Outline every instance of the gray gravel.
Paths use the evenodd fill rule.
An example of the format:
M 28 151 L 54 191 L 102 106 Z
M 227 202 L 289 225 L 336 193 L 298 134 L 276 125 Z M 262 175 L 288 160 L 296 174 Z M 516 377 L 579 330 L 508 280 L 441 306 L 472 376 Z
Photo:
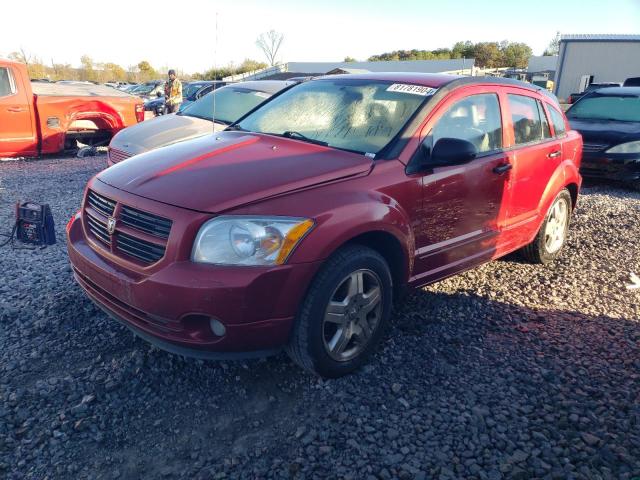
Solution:
M 0 228 L 8 229 L 15 199 L 50 202 L 55 215 L 59 244 L 39 251 L 0 249 L 0 478 L 210 479 L 231 478 L 472 479 L 535 478 L 631 479 L 640 475 L 640 291 L 625 290 L 629 271 L 640 272 L 640 195 L 607 184 L 584 189 L 567 249 L 561 260 L 549 267 L 526 265 L 515 255 L 413 293 L 395 313 L 390 337 L 368 366 L 356 374 L 336 381 L 322 381 L 302 373 L 283 355 L 259 361 L 227 363 L 188 360 L 153 349 L 97 310 L 72 280 L 64 244 L 64 223 L 78 207 L 86 181 L 105 164 L 105 156 L 0 163 Z

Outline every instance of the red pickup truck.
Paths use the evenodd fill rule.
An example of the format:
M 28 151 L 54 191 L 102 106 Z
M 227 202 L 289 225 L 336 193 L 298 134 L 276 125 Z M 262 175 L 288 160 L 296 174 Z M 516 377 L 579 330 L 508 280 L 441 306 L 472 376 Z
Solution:
M 90 144 L 107 143 L 114 134 L 126 127 L 144 121 L 144 107 L 141 99 L 108 87 L 88 84 L 66 85 L 51 83 L 31 83 L 25 64 L 0 59 L 0 157 L 29 157 L 55 153 L 75 145 L 78 139 Z

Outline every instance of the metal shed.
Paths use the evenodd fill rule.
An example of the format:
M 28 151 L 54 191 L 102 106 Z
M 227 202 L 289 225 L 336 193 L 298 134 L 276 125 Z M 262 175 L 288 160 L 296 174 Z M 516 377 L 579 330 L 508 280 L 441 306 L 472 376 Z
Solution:
M 578 93 L 584 90 L 590 83 L 613 82 L 623 83 L 626 78 L 640 76 L 640 35 L 590 35 L 563 35 L 560 40 L 560 48 L 554 93 L 561 99 L 565 99 L 572 93 Z

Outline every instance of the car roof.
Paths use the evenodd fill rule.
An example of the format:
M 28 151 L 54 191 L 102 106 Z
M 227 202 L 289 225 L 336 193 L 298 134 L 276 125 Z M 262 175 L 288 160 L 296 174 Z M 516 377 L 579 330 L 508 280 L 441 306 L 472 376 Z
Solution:
M 607 88 L 598 89 L 593 92 L 601 95 L 612 96 L 640 96 L 640 87 L 609 87 Z
M 314 78 L 310 81 L 321 80 L 327 80 L 339 78 L 358 80 L 387 81 L 420 85 L 435 88 L 440 87 L 460 78 L 464 78 L 463 76 L 446 74 L 420 73 L 390 72 L 375 72 L 377 73 L 326 75 Z
M 341 78 L 359 80 L 387 81 L 419 85 L 438 89 L 447 86 L 452 89 L 458 87 L 476 84 L 493 84 L 499 86 L 514 86 L 543 94 L 556 101 L 555 97 L 544 88 L 525 82 L 508 78 L 485 76 L 466 76 L 450 74 L 434 73 L 391 73 L 375 72 L 377 73 L 328 75 L 314 78 L 311 81 Z

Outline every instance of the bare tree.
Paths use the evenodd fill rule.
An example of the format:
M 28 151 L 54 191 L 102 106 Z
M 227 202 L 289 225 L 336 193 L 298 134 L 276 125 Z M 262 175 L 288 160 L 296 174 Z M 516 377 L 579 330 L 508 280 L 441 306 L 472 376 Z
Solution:
M 284 39 L 284 35 L 271 29 L 270 31 L 259 35 L 256 41 L 256 45 L 262 50 L 271 66 L 276 65 L 276 57 Z

